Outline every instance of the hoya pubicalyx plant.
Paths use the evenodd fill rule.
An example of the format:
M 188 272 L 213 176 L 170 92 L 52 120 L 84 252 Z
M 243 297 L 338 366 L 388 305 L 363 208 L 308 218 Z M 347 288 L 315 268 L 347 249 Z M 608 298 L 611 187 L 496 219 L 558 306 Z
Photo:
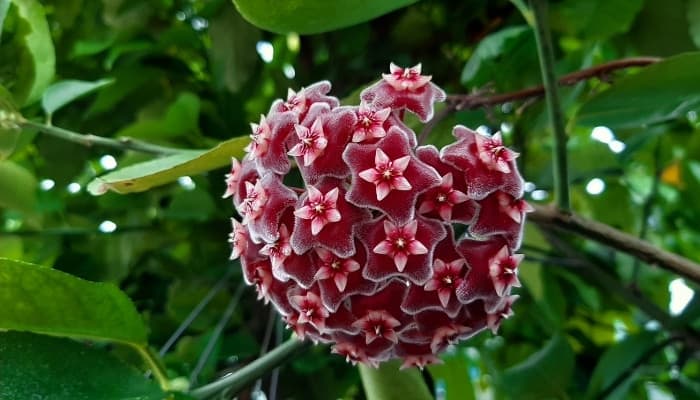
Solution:
M 421 74 L 421 65 L 403 69 L 392 64 L 388 75 L 362 92 L 358 106 L 340 106 L 338 99 L 329 95 L 331 84 L 325 80 L 296 92 L 290 90 L 286 99 L 274 102 L 268 114 L 252 125 L 252 133 L 246 156 L 240 162 L 234 159 L 224 197 L 231 197 L 241 220 L 232 219 L 232 259 L 240 258 L 246 282 L 256 287 L 259 297 L 272 303 L 299 338 L 332 344 L 332 351 L 355 363 L 359 362 L 374 366 L 393 357 L 403 359 L 403 368 L 439 362 L 437 355 L 452 343 L 464 340 L 489 327 L 495 334 L 502 320 L 512 314 L 513 296 L 510 288 L 520 286 L 517 275 L 522 255 L 515 253 L 521 242 L 525 215 L 530 209 L 523 197 L 523 182 L 515 162 L 518 154 L 505 147 L 499 134 L 485 136 L 460 125 L 453 128 L 455 142 L 439 150 L 431 145 L 418 146 L 416 133 L 402 121 L 406 111 L 414 113 L 423 123 L 432 119 L 435 102 L 446 100 L 445 92 Z

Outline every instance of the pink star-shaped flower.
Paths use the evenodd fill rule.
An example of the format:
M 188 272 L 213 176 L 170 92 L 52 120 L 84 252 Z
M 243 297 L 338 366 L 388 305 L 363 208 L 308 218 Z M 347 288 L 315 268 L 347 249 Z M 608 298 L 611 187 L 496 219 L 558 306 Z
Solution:
M 359 172 L 358 176 L 366 181 L 376 185 L 376 192 L 377 200 L 380 201 L 387 197 L 391 190 L 407 191 L 412 189 L 411 185 L 403 175 L 410 161 L 411 157 L 407 155 L 396 159 L 392 161 L 382 150 L 378 148 L 375 154 L 375 166 L 371 168 Z
M 503 173 L 510 173 L 511 171 L 510 163 L 514 161 L 518 154 L 504 146 L 500 131 L 490 137 L 479 134 L 475 136 L 479 158 L 488 168 L 499 171 Z
M 249 236 L 252 241 L 256 243 L 264 242 L 269 243 L 275 242 L 280 236 L 279 228 L 282 217 L 296 204 L 298 199 L 296 193 L 282 182 L 282 177 L 272 173 L 267 173 L 260 179 L 256 183 L 246 200 L 242 204 L 250 203 L 251 213 L 244 206 L 244 220 L 243 225 L 246 225 L 249 231 Z M 286 226 L 292 227 L 291 223 Z
M 243 149 L 254 157 L 261 157 L 267 153 L 272 132 L 269 125 L 266 120 L 265 116 L 261 114 L 259 124 L 251 123 L 252 134 L 251 136 L 251 142 Z
M 229 235 L 228 241 L 232 246 L 232 251 L 229 258 L 232 260 L 237 258 L 246 251 L 248 242 L 247 230 L 243 225 L 233 218 L 231 218 L 232 227 L 232 231 Z
M 316 293 L 310 291 L 303 295 L 294 295 L 289 297 L 292 304 L 299 313 L 297 319 L 297 323 L 310 323 L 321 332 L 323 332 L 325 325 L 325 319 L 329 317 L 329 312 L 323 305 L 320 298 Z
M 357 121 L 355 125 L 352 138 L 352 142 L 361 142 L 372 139 L 377 139 L 386 136 L 386 132 L 383 126 L 391 112 L 391 108 L 386 108 L 376 111 L 372 109 L 365 104 L 361 104 L 357 112 Z
M 241 171 L 241 165 L 236 158 L 232 157 L 232 165 L 230 173 L 225 175 L 226 190 L 222 197 L 224 199 L 232 196 L 236 193 L 240 181 Z
M 422 370 L 425 366 L 433 364 L 441 364 L 442 360 L 437 357 L 432 351 L 429 343 L 408 343 L 402 342 L 397 345 L 395 349 L 397 356 L 402 357 L 404 361 L 400 368 L 401 370 L 413 367 L 417 367 Z
M 432 253 L 435 245 L 445 237 L 446 233 L 445 226 L 437 221 L 419 218 L 404 225 L 398 225 L 387 219 L 380 219 L 367 222 L 358 228 L 356 232 L 358 237 L 366 247 L 368 251 L 368 260 L 367 267 L 362 271 L 365 278 L 378 282 L 384 282 L 392 276 L 401 276 L 418 285 L 423 285 L 432 275 Z
M 519 224 L 523 223 L 523 218 L 526 213 L 534 211 L 534 208 L 523 199 L 516 199 L 504 192 L 497 192 L 497 198 L 500 210 L 511 218 L 515 222 Z
M 408 91 L 414 91 L 426 85 L 431 80 L 432 76 L 425 76 L 421 75 L 421 71 L 422 67 L 420 63 L 410 68 L 403 68 L 399 67 L 393 63 L 390 63 L 390 74 L 382 74 L 383 79 L 396 90 L 401 91 L 407 90 Z
M 389 313 L 384 310 L 369 310 L 366 315 L 353 323 L 352 326 L 359 329 L 364 333 L 367 345 L 368 344 L 379 338 L 384 338 L 392 342 L 397 343 L 398 339 L 395 329 L 401 325 L 401 323 Z
M 307 108 L 307 101 L 303 87 L 298 93 L 288 87 L 287 100 L 283 104 L 284 109 L 288 111 L 292 111 L 296 113 L 301 114 L 305 112 Z
M 503 237 L 494 236 L 486 240 L 480 240 L 464 239 L 458 242 L 457 246 L 457 250 L 463 257 L 470 268 L 461 283 L 455 288 L 455 294 L 458 300 L 463 304 L 467 304 L 477 300 L 489 301 L 498 298 L 490 272 L 490 260 L 496 256 L 499 252 L 507 243 Z
M 378 363 L 370 360 L 363 347 L 351 342 L 337 342 L 333 347 L 331 351 L 332 353 L 337 354 L 345 358 L 345 360 L 353 365 L 357 365 L 358 362 L 364 364 L 370 365 L 377 369 Z
M 419 255 L 428 253 L 428 249 L 419 241 L 415 238 L 419 222 L 415 220 L 404 226 L 397 226 L 388 220 L 384 220 L 384 231 L 387 237 L 373 248 L 374 253 L 386 255 L 392 258 L 399 272 L 404 272 L 409 255 Z
M 302 219 L 311 220 L 311 231 L 312 235 L 317 235 L 327 224 L 340 221 L 341 215 L 337 208 L 338 194 L 339 191 L 337 187 L 332 189 L 324 194 L 319 191 L 315 186 L 308 185 L 308 196 L 301 208 L 295 210 L 294 215 Z
M 512 296 L 503 297 L 493 310 L 487 310 L 487 325 L 490 330 L 495 334 L 497 333 L 499 327 L 502 320 L 508 318 L 514 314 L 512 308 L 513 303 L 520 297 L 517 295 L 510 295 Z
M 266 243 L 259 252 L 261 254 L 270 257 L 273 269 L 280 268 L 285 259 L 292 254 L 292 249 L 289 240 L 290 236 L 289 231 L 285 224 L 281 224 L 279 228 L 279 237 L 274 243 Z
M 458 342 L 461 336 L 472 331 L 471 327 L 451 323 L 450 324 L 439 326 L 435 331 L 431 340 L 430 347 L 434 354 L 436 354 L 447 346 Z
M 455 290 L 462 282 L 462 270 L 465 265 L 465 260 L 460 258 L 447 263 L 440 259 L 435 259 L 433 266 L 433 277 L 425 284 L 424 289 L 427 291 L 437 291 L 438 296 L 443 307 L 447 307 L 451 297 Z
M 450 221 L 452 217 L 452 211 L 455 205 L 463 203 L 468 200 L 466 194 L 453 188 L 453 180 L 452 173 L 448 173 L 442 176 L 440 186 L 431 190 L 429 194 L 426 194 L 425 199 L 421 204 L 418 212 L 423 214 L 431 212 L 436 210 L 440 216 L 445 221 Z
M 328 141 L 323 131 L 322 121 L 318 118 L 313 124 L 310 129 L 300 125 L 295 125 L 295 130 L 300 142 L 290 149 L 291 150 L 287 153 L 292 156 L 298 156 L 303 157 L 304 163 L 305 166 L 309 166 L 314 160 L 322 154 L 328 143 Z
M 275 280 L 272 274 L 270 262 L 266 259 L 260 259 L 253 261 L 249 260 L 245 257 L 241 257 L 241 264 L 245 282 L 250 285 L 254 285 L 258 296 L 258 300 L 264 299 L 267 304 L 269 291 Z
M 349 143 L 343 154 L 343 158 L 350 168 L 352 182 L 346 198 L 349 202 L 359 207 L 370 207 L 384 212 L 394 221 L 400 224 L 406 223 L 414 218 L 416 198 L 428 189 L 438 185 L 440 181 L 440 177 L 434 169 L 419 160 L 413 153 L 408 144 L 408 138 L 401 130 L 392 126 L 388 131 L 386 136 L 373 145 Z
M 457 169 L 463 171 L 467 188 L 466 194 L 471 199 L 480 200 L 499 189 L 517 198 L 521 197 L 523 193 L 523 181 L 515 164 L 515 153 L 502 146 L 502 142 L 487 138 L 463 126 L 459 125 L 453 129 L 453 134 L 458 140 L 442 149 L 440 155 L 442 161 L 453 166 Z M 492 141 L 491 145 L 481 145 L 488 150 L 479 150 L 478 141 Z M 493 143 L 501 143 L 500 147 Z M 488 160 L 488 164 L 482 160 Z M 503 172 L 507 168 L 508 172 Z
M 318 281 L 329 279 L 333 280 L 339 292 L 343 292 L 345 290 L 347 283 L 349 274 L 360 269 L 360 264 L 356 261 L 352 259 L 343 259 L 336 256 L 328 250 L 321 248 L 316 248 L 315 251 L 318 256 L 320 261 L 318 264 L 320 267 L 315 275 L 315 279 L 320 280 Z
M 520 287 L 520 283 L 517 276 L 517 267 L 524 257 L 524 254 L 515 254 L 511 255 L 508 246 L 503 246 L 496 255 L 489 260 L 489 273 L 496 291 L 499 296 L 503 296 L 508 288 L 513 287 Z
M 501 236 L 506 239 L 510 247 L 517 249 L 520 245 L 524 227 L 523 223 L 526 212 L 532 209 L 523 199 L 516 199 L 509 194 L 501 191 L 497 191 L 478 201 L 480 211 L 474 223 L 468 228 L 471 235 L 478 238 L 482 238 L 494 236 Z
M 249 222 L 258 218 L 262 215 L 263 210 L 263 206 L 267 200 L 267 195 L 263 187 L 260 178 L 254 184 L 249 181 L 245 181 L 246 191 L 246 196 L 241 204 L 239 210 L 243 216 L 242 224 L 246 226 Z

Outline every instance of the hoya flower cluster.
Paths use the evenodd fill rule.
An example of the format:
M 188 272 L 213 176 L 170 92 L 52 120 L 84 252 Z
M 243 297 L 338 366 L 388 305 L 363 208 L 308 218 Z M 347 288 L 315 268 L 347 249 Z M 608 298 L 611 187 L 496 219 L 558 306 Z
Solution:
M 432 119 L 435 102 L 445 100 L 445 92 L 421 74 L 420 65 L 403 69 L 392 64 L 390 73 L 362 92 L 360 106 L 340 106 L 337 98 L 328 95 L 332 85 L 325 80 L 294 93 L 291 89 L 286 100 L 277 100 L 252 128 L 251 140 L 241 163 L 234 159 L 224 197 L 231 197 L 241 220 L 232 219 L 232 258 L 240 258 L 246 282 L 256 287 L 260 298 L 272 302 L 299 337 L 332 344 L 332 351 L 352 361 L 376 366 L 387 359 L 402 358 L 405 366 L 423 366 L 440 360 L 436 357 L 447 345 L 470 337 L 487 328 L 496 331 L 502 319 L 508 317 L 517 295 L 510 295 L 511 287 L 518 286 L 517 269 L 523 255 L 515 254 L 521 239 L 523 222 L 529 207 L 522 199 L 522 181 L 514 161 L 518 154 L 503 146 L 500 135 L 485 136 L 459 125 L 452 131 L 457 141 L 439 150 L 433 146 L 418 146 L 415 132 L 401 121 L 406 111 L 414 113 L 423 123 Z

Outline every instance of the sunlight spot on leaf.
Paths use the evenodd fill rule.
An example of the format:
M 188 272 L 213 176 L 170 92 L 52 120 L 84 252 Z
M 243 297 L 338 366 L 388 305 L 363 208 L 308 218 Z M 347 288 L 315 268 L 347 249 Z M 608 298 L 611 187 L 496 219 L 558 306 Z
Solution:
M 694 291 L 688 286 L 682 278 L 677 278 L 669 283 L 669 290 L 671 297 L 669 304 L 669 312 L 674 316 L 680 315 L 688 304 L 692 299 L 694 295 Z
M 55 186 L 55 181 L 54 181 L 51 179 L 45 179 L 41 181 L 40 181 L 39 185 L 41 190 L 46 191 L 48 191 L 54 188 Z
M 609 128 L 605 126 L 597 126 L 592 129 L 591 134 L 591 138 L 600 142 L 607 144 L 611 143 L 614 139 L 614 135 L 613 131 Z
M 269 63 L 273 60 L 274 56 L 274 49 L 273 45 L 269 42 L 265 41 L 259 41 L 256 45 L 256 50 L 262 59 L 265 63 Z
M 593 178 L 587 183 L 586 188 L 586 192 L 592 195 L 598 195 L 604 192 L 606 187 L 605 183 L 602 179 L 598 178 Z
M 71 182 L 67 187 L 67 191 L 72 194 L 76 194 L 80 192 L 82 188 L 82 187 L 79 183 L 75 182 Z
M 283 67 L 283 72 L 285 76 L 289 79 L 293 79 L 296 75 L 296 72 L 294 67 L 290 64 L 286 63 Z
M 549 194 L 547 191 L 543 190 L 534 190 L 531 194 L 532 199 L 538 201 L 546 200 L 548 198 Z
M 99 161 L 101 166 L 106 170 L 111 170 L 115 169 L 118 165 L 117 160 L 111 155 L 105 155 L 101 157 Z
M 193 190 L 196 188 L 196 184 L 192 179 L 191 177 L 187 176 L 183 176 L 177 179 L 180 186 L 189 191 Z
M 105 220 L 100 224 L 98 229 L 102 232 L 105 233 L 111 233 L 116 231 L 117 227 L 116 223 L 113 223 L 115 222 L 109 220 Z
M 618 154 L 625 150 L 626 146 L 624 142 L 618 140 L 614 140 L 608 143 L 608 145 L 609 149 L 614 153 Z

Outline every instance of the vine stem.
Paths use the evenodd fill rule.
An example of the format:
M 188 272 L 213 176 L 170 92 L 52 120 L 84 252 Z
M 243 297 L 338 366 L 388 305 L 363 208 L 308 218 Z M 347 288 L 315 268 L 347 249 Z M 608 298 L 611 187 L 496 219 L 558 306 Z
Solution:
M 293 337 L 271 351 L 242 368 L 211 383 L 200 387 L 191 391 L 190 395 L 197 399 L 205 399 L 224 390 L 228 390 L 232 393 L 237 393 L 263 375 L 277 366 L 282 364 L 288 360 L 298 351 L 305 347 L 307 344 Z
M 88 147 L 98 146 L 107 147 L 123 150 L 128 150 L 157 155 L 167 155 L 180 153 L 183 149 L 161 146 L 141 141 L 126 137 L 114 139 L 90 134 L 81 134 L 63 128 L 31 121 L 22 118 L 19 122 L 21 126 L 31 128 L 60 139 L 76 143 Z
M 564 117 L 561 107 L 554 67 L 554 59 L 553 50 L 547 15 L 547 0 L 531 0 L 532 9 L 535 19 L 535 37 L 538 51 L 547 106 L 553 131 L 553 138 L 552 155 L 554 178 L 553 180 L 557 206 L 564 211 L 570 211 L 567 158 L 566 149 L 567 136 L 565 130 Z
M 655 246 L 648 242 L 637 237 L 621 231 L 602 223 L 584 218 L 579 216 L 556 208 L 533 205 L 535 209 L 532 213 L 528 214 L 528 218 L 539 225 L 556 228 L 574 233 L 628 254 L 641 260 L 683 276 L 695 282 L 700 284 L 700 264 Z

